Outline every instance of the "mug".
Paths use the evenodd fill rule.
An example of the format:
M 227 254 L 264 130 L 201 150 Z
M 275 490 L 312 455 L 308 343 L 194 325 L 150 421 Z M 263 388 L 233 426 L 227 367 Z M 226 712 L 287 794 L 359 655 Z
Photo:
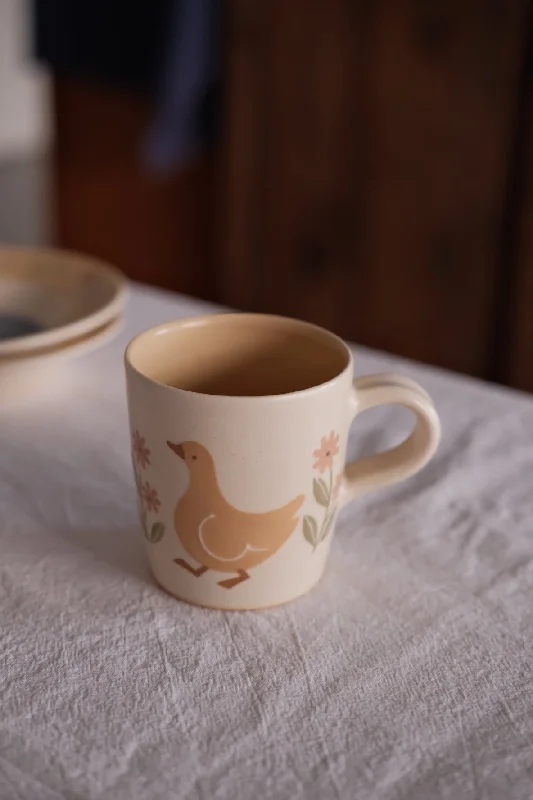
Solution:
M 370 375 L 353 380 L 353 359 L 349 347 L 335 335 L 310 323 L 269 315 L 224 313 L 169 322 L 138 335 L 128 346 L 125 357 L 133 463 L 141 520 L 152 570 L 159 585 L 175 597 L 204 607 L 233 610 L 258 609 L 285 603 L 307 592 L 322 578 L 339 508 L 364 492 L 395 483 L 418 472 L 434 454 L 440 438 L 440 422 L 430 396 L 415 382 L 392 374 Z M 374 406 L 392 403 L 405 406 L 416 414 L 415 428 L 404 442 L 391 449 L 344 465 L 349 429 L 355 415 Z

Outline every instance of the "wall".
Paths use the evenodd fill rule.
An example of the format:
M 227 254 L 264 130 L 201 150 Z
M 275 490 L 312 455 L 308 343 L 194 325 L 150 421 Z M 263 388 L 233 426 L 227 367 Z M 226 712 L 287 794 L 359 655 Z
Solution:
M 27 0 L 0 0 L 0 160 L 4 161 L 39 155 L 48 148 L 50 137 L 50 124 L 47 93 L 48 87 L 46 75 L 31 59 L 31 8 Z

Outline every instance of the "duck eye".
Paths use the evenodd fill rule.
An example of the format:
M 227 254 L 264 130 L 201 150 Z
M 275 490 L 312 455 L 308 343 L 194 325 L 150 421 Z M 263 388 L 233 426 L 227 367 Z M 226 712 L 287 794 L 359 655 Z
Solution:
M 195 460 L 197 460 L 197 456 L 196 455 L 192 455 L 192 459 Z

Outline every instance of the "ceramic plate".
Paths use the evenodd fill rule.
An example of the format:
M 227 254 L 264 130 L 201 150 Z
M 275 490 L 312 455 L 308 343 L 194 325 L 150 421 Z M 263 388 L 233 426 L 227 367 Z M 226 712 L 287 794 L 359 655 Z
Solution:
M 109 325 L 120 317 L 126 301 L 126 279 L 120 271 L 91 257 L 53 249 L 25 249 L 0 247 L 0 357 L 32 355 L 37 356 L 40 351 L 71 344 L 73 340 L 88 337 Z

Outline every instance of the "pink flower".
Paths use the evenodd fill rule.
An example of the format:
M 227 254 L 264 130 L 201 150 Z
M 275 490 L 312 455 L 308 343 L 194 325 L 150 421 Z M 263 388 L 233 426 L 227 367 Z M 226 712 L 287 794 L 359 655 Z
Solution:
M 144 437 L 141 436 L 138 430 L 136 430 L 133 435 L 132 440 L 133 452 L 138 463 L 144 470 L 150 463 L 150 451 L 146 445 Z
M 339 450 L 338 444 L 339 436 L 335 434 L 333 430 L 328 437 L 321 437 L 321 446 L 319 449 L 315 450 L 313 454 L 317 460 L 313 466 L 314 469 L 318 469 L 323 474 L 327 468 L 331 469 L 333 465 L 333 457 L 338 454 Z
M 157 492 L 155 488 L 151 486 L 149 482 L 144 482 L 142 489 L 142 497 L 145 508 L 149 511 L 158 512 L 160 505 L 160 501 Z
M 341 471 L 336 477 L 333 486 L 332 495 L 334 499 L 337 499 L 341 489 L 343 478 L 343 474 Z

